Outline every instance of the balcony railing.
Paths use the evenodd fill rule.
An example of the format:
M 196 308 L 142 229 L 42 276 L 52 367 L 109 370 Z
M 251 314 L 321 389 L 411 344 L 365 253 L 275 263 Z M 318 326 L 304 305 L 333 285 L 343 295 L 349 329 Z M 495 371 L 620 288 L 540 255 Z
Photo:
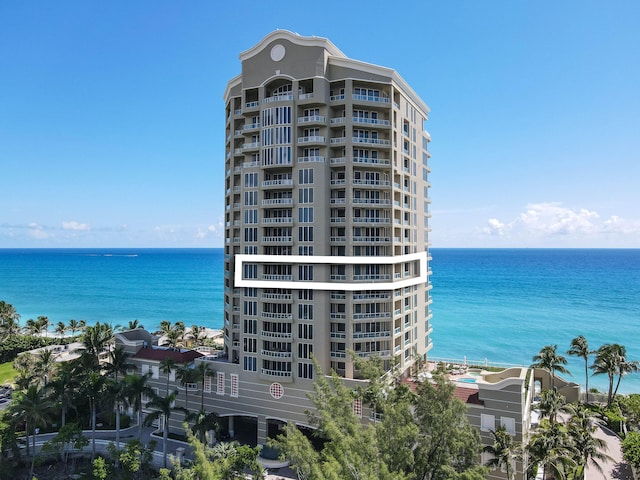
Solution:
M 293 95 L 289 94 L 283 94 L 279 95 L 275 95 L 271 97 L 267 97 L 263 99 L 263 103 L 270 103 L 280 101 L 289 101 L 294 99 Z
M 353 117 L 353 122 L 355 123 L 368 124 L 375 125 L 388 126 L 392 123 L 388 120 L 377 119 L 369 118 L 357 117 Z
M 292 376 L 292 372 L 288 371 L 284 371 L 267 369 L 262 368 L 261 370 L 261 374 L 270 376 L 279 377 L 290 377 Z
M 308 143 L 326 143 L 326 138 L 323 136 L 316 135 L 312 136 L 306 136 L 298 137 L 297 143 L 301 144 Z
M 263 218 L 262 221 L 263 224 L 292 224 L 293 222 L 293 217 L 277 217 L 275 218 Z
M 325 157 L 323 156 L 306 156 L 304 157 L 298 157 L 297 160 L 300 163 L 325 163 Z
M 391 103 L 390 99 L 386 97 L 372 96 L 367 95 L 353 94 L 352 96 L 353 100 L 365 101 L 369 102 L 382 103 L 389 104 Z
M 261 204 L 264 206 L 275 205 L 288 205 L 293 204 L 293 199 L 291 198 L 278 198 L 274 199 L 266 199 L 262 200 Z
M 356 163 L 367 164 L 372 165 L 389 166 L 390 164 L 390 160 L 385 158 L 379 158 L 359 157 L 353 157 L 353 162 Z
M 371 223 L 386 224 L 390 224 L 391 222 L 389 218 L 384 218 L 362 217 L 354 217 L 353 220 L 354 223 Z
M 298 122 L 299 124 L 308 123 L 324 123 L 325 121 L 325 117 L 320 115 L 312 115 L 314 116 L 310 116 L 298 117 Z
M 276 332 L 271 332 L 262 330 L 261 335 L 262 337 L 271 338 L 292 338 L 292 333 Z
M 261 312 L 261 317 L 264 318 L 274 319 L 285 320 L 292 320 L 293 316 L 291 313 L 281 313 L 265 312 Z
M 377 332 L 363 332 L 353 333 L 353 338 L 355 339 L 370 338 L 380 338 L 391 337 L 391 331 L 379 331 Z
M 262 187 L 279 186 L 283 185 L 286 186 L 293 186 L 293 179 L 276 179 L 274 180 L 266 180 L 262 182 Z
M 292 356 L 292 352 L 270 351 L 272 350 L 261 350 L 261 355 L 270 357 L 285 358 L 291 358 Z
M 390 140 L 384 139 L 373 138 L 363 137 L 353 137 L 352 139 L 353 143 L 373 144 L 378 145 L 389 145 L 391 144 Z
M 275 243 L 288 242 L 292 242 L 292 236 L 275 236 L 271 237 L 262 237 L 262 242 L 265 243 Z

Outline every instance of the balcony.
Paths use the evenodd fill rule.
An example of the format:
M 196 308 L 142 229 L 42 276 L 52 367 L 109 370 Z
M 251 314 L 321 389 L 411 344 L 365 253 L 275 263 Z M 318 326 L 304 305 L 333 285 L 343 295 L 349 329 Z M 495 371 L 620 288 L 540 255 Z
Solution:
M 376 274 L 372 275 L 354 275 L 353 278 L 354 281 L 378 281 L 382 280 L 387 281 L 391 280 L 391 275 L 387 274 Z
M 386 126 L 390 126 L 391 124 L 390 120 L 385 120 L 370 118 L 357 117 L 353 117 L 352 119 L 354 123 L 362 124 L 375 125 Z
M 292 320 L 294 316 L 290 313 L 281 313 L 265 312 L 261 312 L 260 316 L 263 318 L 267 319 L 284 320 Z M 273 275 L 273 277 L 280 277 L 277 275 Z M 282 277 L 287 277 L 283 275 Z
M 262 206 L 281 205 L 289 205 L 293 204 L 293 199 L 291 198 L 277 198 L 275 199 L 265 199 L 261 201 Z
M 389 104 L 391 103 L 390 99 L 386 97 L 374 96 L 356 94 L 352 94 L 352 99 L 356 101 L 361 101 L 372 102 L 376 103 Z
M 292 358 L 292 352 L 281 351 L 261 350 L 261 355 L 264 356 L 276 358 Z
M 370 313 L 359 313 L 353 314 L 353 319 L 355 320 L 374 319 L 387 319 L 391 318 L 391 316 L 390 312 L 374 312 Z
M 390 242 L 390 237 L 372 237 L 354 236 L 352 239 L 354 243 L 386 243 Z
M 342 351 L 331 351 L 330 354 L 331 357 L 338 358 L 346 358 L 346 352 Z
M 261 370 L 261 374 L 270 376 L 275 377 L 292 377 L 292 372 L 288 371 L 283 371 L 266 369 L 262 368 Z
M 260 146 L 260 142 L 250 142 L 243 144 L 242 149 L 243 153 L 245 151 L 258 149 Z
M 330 96 L 330 100 L 331 102 L 338 101 L 344 101 L 345 99 L 345 95 L 343 94 L 339 95 Z
M 378 205 L 391 205 L 391 201 L 390 199 L 368 198 L 353 198 L 352 201 L 353 204 Z
M 286 338 L 291 339 L 292 337 L 292 333 L 277 332 L 263 331 L 260 333 L 261 337 L 270 338 Z
M 330 143 L 333 145 L 338 144 L 342 144 L 346 143 L 346 137 L 335 137 L 330 139 Z
M 292 275 L 288 275 L 268 274 L 263 274 L 262 277 L 263 280 L 280 281 L 292 281 Z M 268 317 L 271 318 L 290 318 L 288 317 L 282 317 L 279 316 L 275 317 Z M 263 311 L 263 316 L 268 316 L 265 311 L 264 313 Z M 276 314 L 279 315 L 288 315 L 286 314 Z
M 253 102 L 248 102 L 245 104 L 245 108 L 248 109 L 256 108 L 259 107 L 259 102 L 257 101 L 251 101 Z
M 267 300 L 289 300 L 293 299 L 291 294 L 277 293 L 262 293 L 260 298 Z
M 331 332 L 330 335 L 331 338 L 345 339 L 346 337 L 346 333 L 342 332 Z
M 298 157 L 297 160 L 300 163 L 325 163 L 325 157 L 323 156 L 307 156 L 305 157 Z
M 321 123 L 325 123 L 325 117 L 320 115 L 312 115 L 314 116 L 310 116 L 298 117 L 298 124 L 306 124 Z
M 346 162 L 346 157 L 334 157 L 330 159 L 330 163 L 333 164 L 345 164 Z
M 274 180 L 266 180 L 262 182 L 262 187 L 286 186 L 293 186 L 293 179 L 276 179 Z
M 374 338 L 382 338 L 391 337 L 391 331 L 380 331 L 376 332 L 363 332 L 353 333 L 353 339 Z
M 304 136 L 298 137 L 297 142 L 299 144 L 314 144 L 312 143 L 321 144 L 326 144 L 326 138 L 323 136 L 315 135 L 313 136 Z
M 262 237 L 262 242 L 265 243 L 288 243 L 293 241 L 293 240 L 292 236 L 275 236 L 271 237 Z
M 353 185 L 361 185 L 372 186 L 389 187 L 391 184 L 391 182 L 386 180 L 380 180 L 360 179 L 354 179 L 352 182 Z
M 388 293 L 377 293 L 359 294 L 355 294 L 355 292 L 352 296 L 353 300 L 363 300 L 386 299 L 390 298 L 390 294 Z
M 358 144 L 367 144 L 374 145 L 389 146 L 391 145 L 391 141 L 386 139 L 370 138 L 366 137 L 353 137 L 352 139 L 353 143 Z
M 243 128 L 244 131 L 257 129 L 260 128 L 260 124 L 259 122 L 255 122 L 253 123 L 244 125 Z
M 292 224 L 293 222 L 293 218 L 291 217 L 277 217 L 273 218 L 263 218 L 262 220 L 262 224 Z
M 390 224 L 391 220 L 389 218 L 385 218 L 363 217 L 355 217 L 352 219 L 354 224 L 355 223 L 367 223 L 386 224 Z
M 390 350 L 382 350 L 380 351 L 358 352 L 356 352 L 359 357 L 364 358 L 371 356 L 388 357 L 392 354 Z
M 275 95 L 271 97 L 267 97 L 263 99 L 263 104 L 266 104 L 274 102 L 285 101 L 290 101 L 294 99 L 293 95 L 289 94 L 283 94 L 281 95 Z
M 344 117 L 337 117 L 335 118 L 331 118 L 330 120 L 330 124 L 333 125 L 340 125 L 346 123 L 346 118 Z
M 353 163 L 364 164 L 375 166 L 381 166 L 383 167 L 390 166 L 390 160 L 385 158 L 379 158 L 359 157 L 353 157 Z

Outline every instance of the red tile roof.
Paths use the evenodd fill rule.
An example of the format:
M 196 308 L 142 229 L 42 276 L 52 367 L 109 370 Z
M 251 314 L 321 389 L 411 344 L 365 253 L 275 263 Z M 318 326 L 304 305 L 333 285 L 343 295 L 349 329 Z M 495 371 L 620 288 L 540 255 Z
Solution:
M 177 363 L 187 363 L 192 361 L 196 358 L 204 356 L 203 354 L 194 350 L 190 350 L 170 349 L 171 348 L 164 349 L 144 347 L 139 350 L 136 354 L 131 357 L 134 359 L 139 359 L 159 361 L 169 358 L 173 359 Z
M 483 403 L 479 397 L 479 393 L 478 389 L 474 388 L 462 387 L 456 385 L 454 392 L 454 397 L 460 399 L 463 403 L 468 404 L 483 405 Z M 415 394 L 417 390 L 417 383 L 411 379 L 407 378 L 402 381 L 412 390 Z
M 470 404 L 483 405 L 483 403 L 479 397 L 479 391 L 473 388 L 461 387 L 456 386 L 454 392 L 454 396 L 462 401 L 466 404 Z

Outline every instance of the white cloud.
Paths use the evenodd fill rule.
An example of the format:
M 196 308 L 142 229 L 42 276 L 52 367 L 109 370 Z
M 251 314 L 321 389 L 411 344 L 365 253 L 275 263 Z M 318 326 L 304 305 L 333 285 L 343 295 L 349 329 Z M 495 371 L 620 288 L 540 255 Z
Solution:
M 494 236 L 506 236 L 512 239 L 522 238 L 527 239 L 572 238 L 592 238 L 609 234 L 623 234 L 627 235 L 640 234 L 640 221 L 627 220 L 614 215 L 603 221 L 598 212 L 583 208 L 573 209 L 565 207 L 559 202 L 531 203 L 525 207 L 524 211 L 511 221 L 505 221 L 495 218 L 489 218 L 486 226 L 480 229 L 482 234 Z
M 28 235 L 32 238 L 40 240 L 40 239 L 44 239 L 51 238 L 53 235 L 47 231 L 43 226 L 36 223 L 30 223 L 28 226 Z
M 62 225 L 63 230 L 80 231 L 87 231 L 91 230 L 91 226 L 88 224 L 84 223 L 80 223 L 76 221 L 64 221 L 63 220 Z

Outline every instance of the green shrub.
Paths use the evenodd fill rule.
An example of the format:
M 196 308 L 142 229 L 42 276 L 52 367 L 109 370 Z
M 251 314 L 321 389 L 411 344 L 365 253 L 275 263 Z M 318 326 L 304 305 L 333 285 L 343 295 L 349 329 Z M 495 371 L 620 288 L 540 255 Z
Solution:
M 603 410 L 603 414 L 608 428 L 613 431 L 619 435 L 623 434 L 622 433 L 623 418 L 616 407 L 616 410 L 610 409 Z
M 640 432 L 634 432 L 629 432 L 625 438 L 622 442 L 622 447 L 624 460 L 632 464 L 636 469 L 640 469 Z

